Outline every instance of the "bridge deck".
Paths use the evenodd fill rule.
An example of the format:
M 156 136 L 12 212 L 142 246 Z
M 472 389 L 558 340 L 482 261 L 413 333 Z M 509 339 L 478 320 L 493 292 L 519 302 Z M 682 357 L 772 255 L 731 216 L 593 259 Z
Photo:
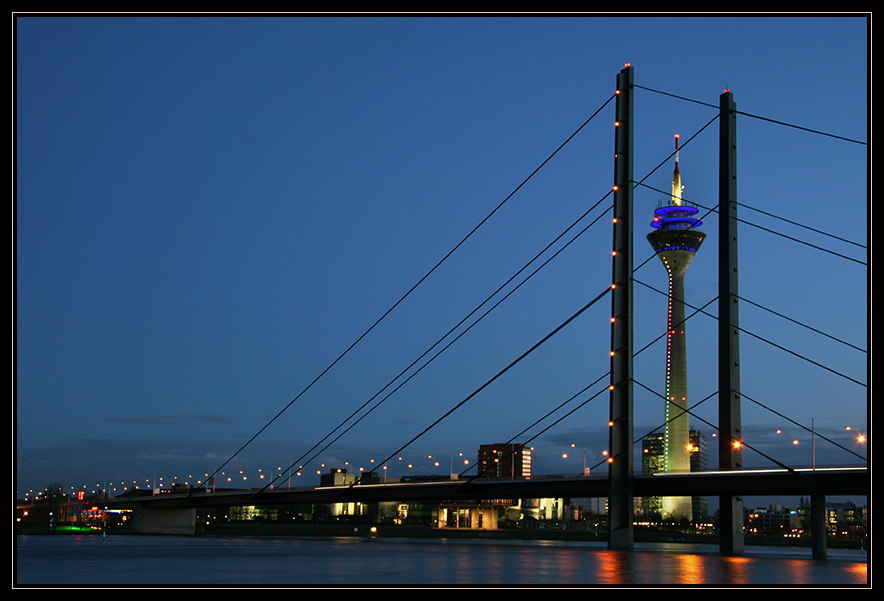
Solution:
M 610 493 L 607 475 L 573 478 L 538 478 L 517 481 L 471 480 L 422 483 L 395 483 L 341 487 L 328 487 L 208 492 L 201 490 L 189 493 L 118 497 L 109 501 L 107 506 L 126 507 L 135 505 L 158 507 L 193 507 L 316 503 L 397 501 L 404 502 L 427 502 L 499 499 L 605 497 Z M 828 495 L 869 495 L 870 479 L 867 468 L 837 468 L 806 470 L 771 470 L 677 474 L 664 474 L 634 477 L 634 495 L 639 496 L 711 496 L 728 495 L 741 496 L 778 495 L 789 496 L 819 494 Z

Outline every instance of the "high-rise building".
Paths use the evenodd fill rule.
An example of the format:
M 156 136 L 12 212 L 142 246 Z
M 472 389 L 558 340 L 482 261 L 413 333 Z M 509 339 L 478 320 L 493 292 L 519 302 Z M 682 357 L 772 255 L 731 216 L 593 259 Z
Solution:
M 500 443 L 496 444 L 480 445 L 478 456 L 478 476 L 482 478 L 505 479 L 510 480 L 531 478 L 531 449 L 523 444 L 513 443 Z
M 650 475 L 665 472 L 665 434 L 659 430 L 649 434 L 642 439 L 642 475 Z M 689 434 L 690 472 L 701 472 L 706 470 L 708 447 L 706 439 L 702 432 L 696 429 L 690 429 Z M 651 497 L 642 498 L 642 508 L 647 516 L 664 515 L 664 497 Z M 706 498 L 697 496 L 692 498 L 692 519 L 701 519 L 708 516 L 708 502 Z
M 645 437 L 642 441 L 642 475 L 651 475 L 665 471 L 663 459 L 664 455 L 664 435 L 660 432 L 653 432 Z
M 655 229 L 646 236 L 666 269 L 669 277 L 666 359 L 664 448 L 663 472 L 690 472 L 690 442 L 688 412 L 689 407 L 685 326 L 684 283 L 685 273 L 706 235 L 697 229 L 703 223 L 695 217 L 699 209 L 684 202 L 682 198 L 683 189 L 678 158 L 678 136 L 675 137 L 675 167 L 673 172 L 671 197 L 668 204 L 657 207 L 652 225 Z M 663 517 L 682 517 L 692 519 L 691 497 L 665 497 L 663 504 Z
M 642 475 L 647 476 L 665 472 L 665 437 L 663 432 L 653 432 L 642 438 Z M 701 431 L 691 429 L 690 434 L 690 442 L 691 472 L 706 472 L 706 461 L 708 450 L 706 438 Z M 641 506 L 646 516 L 664 515 L 664 497 L 643 497 Z M 691 501 L 691 517 L 695 520 L 703 519 L 709 515 L 709 504 L 705 497 L 693 497 Z
M 706 438 L 702 431 L 695 429 L 690 429 L 690 465 L 691 472 L 699 472 L 706 471 L 707 465 L 708 447 Z M 695 496 L 692 500 L 692 520 L 701 520 L 708 517 L 708 502 L 705 497 Z
M 642 475 L 652 475 L 664 471 L 664 434 L 661 432 L 653 432 L 642 439 Z M 642 504 L 643 510 L 646 516 L 662 515 L 663 508 L 662 503 L 663 497 L 649 496 L 642 499 Z
M 705 435 L 699 429 L 690 429 L 690 472 L 700 472 L 707 470 L 708 444 Z

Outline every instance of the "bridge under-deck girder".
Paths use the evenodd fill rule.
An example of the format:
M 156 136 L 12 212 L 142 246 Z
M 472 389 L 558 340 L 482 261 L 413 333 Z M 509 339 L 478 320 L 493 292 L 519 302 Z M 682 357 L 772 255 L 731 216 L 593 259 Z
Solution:
M 395 483 L 349 486 L 259 490 L 191 491 L 187 493 L 144 496 L 118 497 L 108 501 L 107 506 L 120 507 L 192 508 L 222 506 L 396 501 L 405 502 L 431 502 L 453 500 L 607 497 L 611 487 L 606 476 L 569 478 L 537 478 L 516 481 L 472 480 L 419 483 Z M 670 495 L 703 496 L 735 495 L 739 496 L 866 495 L 870 492 L 869 472 L 866 468 L 771 470 L 644 475 L 634 476 L 634 496 L 665 496 Z

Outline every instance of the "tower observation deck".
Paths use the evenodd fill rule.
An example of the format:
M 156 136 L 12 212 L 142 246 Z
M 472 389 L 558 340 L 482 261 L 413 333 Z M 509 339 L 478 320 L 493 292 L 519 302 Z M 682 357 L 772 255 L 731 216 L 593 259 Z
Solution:
M 664 452 L 663 472 L 690 472 L 690 440 L 688 412 L 688 387 L 685 325 L 684 278 L 687 269 L 707 235 L 697 229 L 703 222 L 695 216 L 699 209 L 682 201 L 682 187 L 678 161 L 678 136 L 676 136 L 675 166 L 672 184 L 672 195 L 668 204 L 658 206 L 651 224 L 655 229 L 646 236 L 666 269 L 669 277 L 665 401 Z M 663 517 L 692 518 L 691 497 L 668 497 L 663 499 Z

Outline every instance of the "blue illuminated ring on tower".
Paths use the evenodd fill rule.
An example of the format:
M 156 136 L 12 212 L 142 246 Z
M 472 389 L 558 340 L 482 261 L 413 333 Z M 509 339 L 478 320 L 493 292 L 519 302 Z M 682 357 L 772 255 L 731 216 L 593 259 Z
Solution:
M 694 228 L 702 226 L 702 220 L 692 217 L 700 210 L 695 207 L 683 205 L 670 205 L 655 209 L 655 218 L 651 223 L 652 227 L 666 229 L 675 228 L 684 229 L 689 227 Z

